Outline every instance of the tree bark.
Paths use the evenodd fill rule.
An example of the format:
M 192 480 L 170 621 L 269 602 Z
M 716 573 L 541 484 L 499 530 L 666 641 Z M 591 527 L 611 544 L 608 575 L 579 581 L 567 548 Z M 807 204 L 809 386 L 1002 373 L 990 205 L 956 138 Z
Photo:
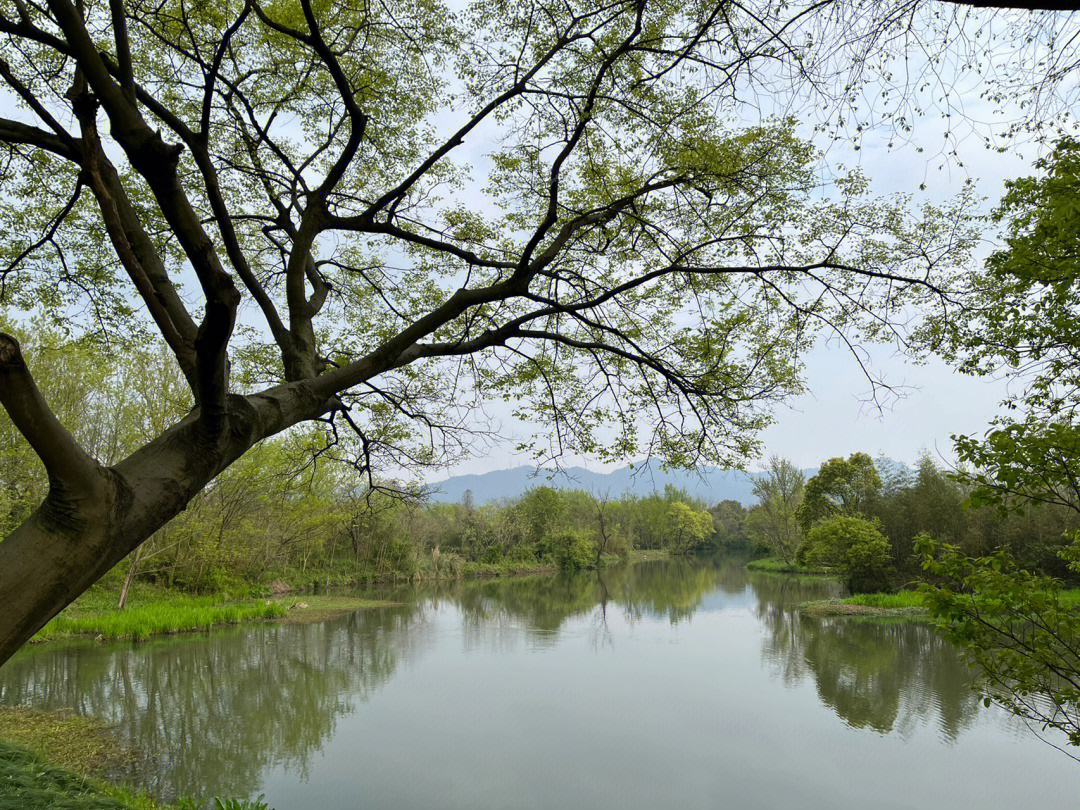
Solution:
M 317 400 L 305 384 L 289 384 L 250 397 L 230 396 L 228 428 L 217 443 L 207 444 L 197 411 L 110 469 L 101 467 L 94 497 L 74 498 L 64 487 L 54 487 L 39 508 L 0 543 L 0 591 L 4 609 L 0 613 L 0 665 L 7 660 L 47 622 L 178 513 L 211 481 L 258 441 L 326 411 L 329 403 Z

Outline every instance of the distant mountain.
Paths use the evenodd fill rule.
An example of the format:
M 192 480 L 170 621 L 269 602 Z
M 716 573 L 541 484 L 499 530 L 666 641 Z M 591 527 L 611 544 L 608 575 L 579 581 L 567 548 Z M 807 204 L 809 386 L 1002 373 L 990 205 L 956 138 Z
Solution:
M 608 493 L 614 499 L 628 492 L 640 496 L 662 491 L 669 483 L 710 504 L 732 499 L 749 507 L 757 501 L 752 492 L 753 481 L 759 474 L 706 466 L 698 471 L 664 470 L 656 463 L 643 462 L 637 465 L 619 468 L 608 473 L 593 472 L 581 467 L 570 467 L 556 472 L 525 466 L 479 474 L 461 475 L 430 484 L 432 501 L 441 502 L 461 502 L 466 491 L 471 491 L 474 502 L 480 504 L 506 498 L 518 498 L 532 487 L 545 485 L 560 489 L 579 489 L 599 494 Z M 875 463 L 884 478 L 899 472 L 910 472 L 908 465 L 885 458 L 877 458 Z M 803 473 L 809 478 L 817 473 L 817 468 L 808 468 Z
M 605 473 L 593 472 L 581 467 L 569 467 L 557 472 L 526 466 L 475 475 L 460 475 L 432 484 L 432 499 L 439 502 L 460 502 L 466 491 L 471 491 L 474 502 L 481 504 L 504 498 L 517 498 L 532 487 L 545 485 L 560 489 L 579 489 L 599 494 L 606 493 L 615 498 L 625 493 L 644 495 L 663 491 L 666 485 L 670 484 L 685 490 L 691 495 L 702 498 L 711 504 L 730 499 L 749 505 L 757 502 L 751 491 L 755 474 L 712 467 L 703 468 L 699 472 L 661 469 L 659 465 L 646 462 L 632 468 L 628 466 Z

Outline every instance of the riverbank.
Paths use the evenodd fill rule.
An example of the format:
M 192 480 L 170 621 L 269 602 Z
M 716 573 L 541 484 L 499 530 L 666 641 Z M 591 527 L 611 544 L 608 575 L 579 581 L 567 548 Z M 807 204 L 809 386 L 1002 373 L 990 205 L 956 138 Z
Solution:
M 929 620 L 929 614 L 924 604 L 922 595 L 916 591 L 902 591 L 895 593 L 858 594 L 842 599 L 835 599 L 802 603 L 799 608 L 804 615 L 818 617 L 830 617 L 851 616 L 869 618 L 903 618 L 915 620 Z
M 124 610 L 101 607 L 103 593 L 91 592 L 84 603 L 78 600 L 44 627 L 30 641 L 35 644 L 81 637 L 91 637 L 102 641 L 125 640 L 138 641 L 154 636 L 204 631 L 223 626 L 250 622 L 269 621 L 284 624 L 306 624 L 328 620 L 353 611 L 394 606 L 394 602 L 366 599 L 350 595 L 302 595 L 272 598 L 258 597 L 234 598 L 224 594 L 198 597 L 157 588 L 145 588 L 135 596 Z
M 267 621 L 285 624 L 306 624 L 329 620 L 357 610 L 393 607 L 397 602 L 362 598 L 348 593 L 294 593 L 286 583 L 277 581 L 262 589 L 277 592 L 269 597 L 265 594 L 238 596 L 225 593 L 198 596 L 153 585 L 139 584 L 132 586 L 127 605 L 122 611 L 116 608 L 116 590 L 108 585 L 95 585 L 52 620 L 30 640 L 34 644 L 85 637 L 106 641 L 121 640 L 139 641 L 154 636 L 204 631 L 223 626 L 248 622 Z M 559 569 L 549 563 L 524 564 L 503 562 L 494 564 L 469 564 L 459 577 L 417 578 L 416 582 L 536 576 L 558 573 Z M 670 558 L 666 550 L 632 551 L 625 560 L 633 564 Z
M 830 577 L 835 575 L 829 569 L 812 567 L 796 563 L 790 563 L 780 558 L 774 557 L 765 557 L 745 563 L 747 570 L 770 573 L 820 577 Z
M 89 778 L 57 766 L 41 755 L 25 747 L 0 739 L 0 810 L 172 810 L 168 806 L 159 804 L 147 795 L 130 791 L 101 780 Z
M 196 810 L 207 805 L 206 799 L 184 798 L 174 805 L 160 802 L 147 793 L 118 782 L 135 767 L 141 756 L 140 752 L 123 741 L 108 724 L 97 718 L 81 716 L 70 710 L 39 711 L 23 707 L 0 707 L 0 810 Z M 234 799 L 219 805 L 237 810 L 267 810 L 265 803 Z
M 172 810 L 171 806 L 160 804 L 146 794 L 106 781 L 105 775 L 115 777 L 133 766 L 138 759 L 138 751 L 123 742 L 105 722 L 96 718 L 81 716 L 70 710 L 44 712 L 22 707 L 0 707 L 0 810 L 141 810 Z

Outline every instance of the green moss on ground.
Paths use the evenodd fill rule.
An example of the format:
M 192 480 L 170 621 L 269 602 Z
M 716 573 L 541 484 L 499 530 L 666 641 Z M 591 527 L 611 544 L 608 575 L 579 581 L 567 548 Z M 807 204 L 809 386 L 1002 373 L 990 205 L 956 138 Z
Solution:
M 166 806 L 158 803 L 146 794 L 133 791 L 93 778 L 80 775 L 51 761 L 38 750 L 0 738 L 0 810 L 166 810 Z M 65 756 L 72 753 L 54 732 L 45 734 L 36 720 L 28 724 L 34 729 L 30 732 L 51 750 Z M 72 728 L 69 717 L 54 721 L 62 728 Z M 79 739 L 86 743 L 87 735 L 85 728 L 80 730 Z M 13 722 L 9 715 L 4 733 L 10 732 Z M 75 761 L 86 761 L 81 755 L 75 757 Z
M 120 770 L 133 764 L 137 758 L 137 751 L 121 742 L 109 726 L 101 719 L 81 716 L 70 710 L 45 712 L 21 707 L 0 707 L 0 739 L 19 744 L 40 753 L 54 763 L 82 774 L 101 774 Z

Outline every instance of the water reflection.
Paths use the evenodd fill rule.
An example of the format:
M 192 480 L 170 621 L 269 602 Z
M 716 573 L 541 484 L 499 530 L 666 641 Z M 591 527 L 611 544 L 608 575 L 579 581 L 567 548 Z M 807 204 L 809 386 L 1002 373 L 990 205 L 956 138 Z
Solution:
M 853 728 L 869 728 L 882 733 L 895 732 L 906 738 L 922 723 L 936 722 L 943 739 L 952 741 L 976 719 L 980 704 L 972 685 L 972 672 L 964 665 L 954 647 L 928 625 L 915 622 L 806 617 L 799 612 L 798 605 L 808 599 L 798 581 L 752 572 L 747 579 L 757 598 L 756 612 L 765 630 L 762 656 L 776 674 L 790 687 L 812 677 L 820 700 Z
M 303 779 L 313 759 L 334 738 L 338 723 L 407 667 L 423 665 L 434 647 L 453 643 L 468 653 L 511 655 L 515 650 L 548 651 L 560 646 L 569 628 L 588 635 L 595 649 L 630 644 L 626 633 L 642 622 L 686 626 L 703 613 L 750 617 L 761 625 L 764 672 L 793 688 L 813 683 L 820 701 L 852 728 L 910 736 L 919 725 L 934 723 L 945 740 L 953 741 L 974 722 L 979 709 L 968 672 L 951 647 L 926 625 L 813 619 L 799 615 L 799 603 L 836 594 L 837 585 L 747 572 L 741 559 L 721 558 L 641 564 L 573 575 L 476 582 L 452 582 L 379 594 L 404 603 L 401 607 L 362 612 L 318 625 L 251 628 L 130 645 L 77 644 L 26 649 L 0 671 L 0 702 L 48 708 L 68 707 L 107 719 L 148 756 L 139 780 L 165 799 L 184 792 L 248 795 L 258 792 L 268 769 L 284 770 Z M 722 624 L 694 642 L 714 650 L 726 641 Z M 573 690 L 574 668 L 568 665 L 556 673 Z M 431 666 L 448 666 L 445 655 L 432 657 Z M 638 658 L 654 653 L 636 648 Z
M 392 676 L 399 662 L 421 653 L 429 636 L 423 612 L 417 606 L 356 614 L 323 624 L 235 630 L 209 635 L 162 639 L 135 645 L 78 644 L 62 649 L 34 647 L 4 667 L 0 684 L 0 702 L 47 709 L 68 708 L 107 719 L 147 757 L 134 777 L 158 796 L 169 798 L 186 793 L 198 794 L 208 785 L 224 795 L 248 795 L 256 791 L 262 771 L 271 764 L 284 765 L 303 777 L 310 757 L 334 731 L 336 721 Z

